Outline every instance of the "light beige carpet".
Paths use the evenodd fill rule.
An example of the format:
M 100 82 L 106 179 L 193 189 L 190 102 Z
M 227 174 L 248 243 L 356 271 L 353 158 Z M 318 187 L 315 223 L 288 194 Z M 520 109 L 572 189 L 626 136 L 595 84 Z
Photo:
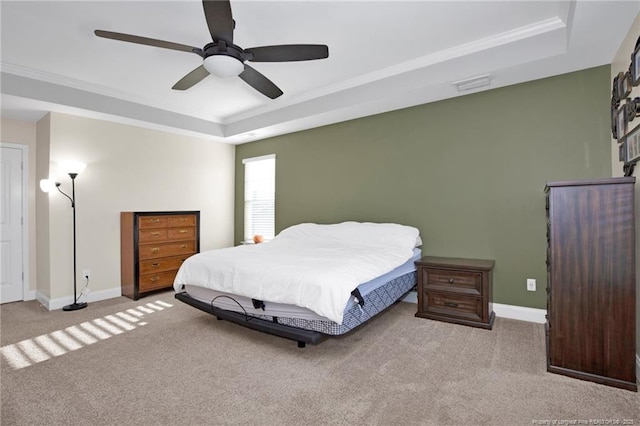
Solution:
M 246 329 L 213 317 L 175 300 L 172 291 L 134 301 L 122 298 L 92 304 L 78 312 L 47 311 L 35 301 L 8 304 L 0 306 L 1 334 L 1 425 L 503 425 L 562 424 L 640 424 L 640 394 L 556 375 L 546 372 L 543 325 L 498 318 L 492 331 L 415 318 L 415 304 L 399 303 L 353 333 L 299 350 L 295 342 Z

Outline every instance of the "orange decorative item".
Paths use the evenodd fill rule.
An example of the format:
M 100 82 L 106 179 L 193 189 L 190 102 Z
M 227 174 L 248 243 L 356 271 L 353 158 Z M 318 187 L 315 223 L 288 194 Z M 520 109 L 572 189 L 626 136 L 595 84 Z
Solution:
M 264 239 L 262 235 L 254 235 L 253 238 L 254 243 L 257 244 L 261 243 L 265 240 Z

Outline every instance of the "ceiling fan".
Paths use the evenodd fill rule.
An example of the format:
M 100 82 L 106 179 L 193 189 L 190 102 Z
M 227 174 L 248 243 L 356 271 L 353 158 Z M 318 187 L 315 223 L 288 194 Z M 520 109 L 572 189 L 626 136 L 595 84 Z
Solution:
M 232 15 L 231 6 L 229 0 L 203 0 L 203 5 L 205 17 L 213 42 L 206 44 L 202 49 L 182 44 L 133 35 L 101 30 L 94 30 L 95 36 L 111 39 L 169 49 L 194 53 L 203 58 L 203 64 L 186 75 L 171 88 L 177 90 L 186 90 L 195 85 L 211 74 L 221 77 L 228 77 L 237 76 L 259 92 L 272 99 L 280 97 L 283 93 L 271 80 L 244 62 L 279 62 L 302 61 L 328 58 L 328 49 L 327 45 L 305 44 L 300 44 L 265 46 L 244 49 L 233 43 L 233 32 L 235 25 Z

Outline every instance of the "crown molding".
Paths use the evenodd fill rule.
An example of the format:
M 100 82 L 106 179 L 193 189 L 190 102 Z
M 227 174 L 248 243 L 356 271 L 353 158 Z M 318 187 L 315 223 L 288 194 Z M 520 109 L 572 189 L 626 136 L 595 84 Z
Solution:
M 283 108 L 370 83 L 380 80 L 396 76 L 484 51 L 553 32 L 566 29 L 568 25 L 559 17 L 555 17 L 463 44 L 388 67 L 320 89 L 308 92 L 306 95 L 293 97 L 279 101 L 278 107 Z M 269 106 L 265 106 L 231 116 L 221 122 L 227 124 L 248 119 L 275 110 Z
M 205 120 L 220 123 L 224 121 L 219 117 L 205 116 L 199 111 L 174 105 L 165 101 L 159 102 L 157 98 L 141 96 L 134 96 L 126 92 L 109 87 L 88 82 L 36 69 L 2 61 L 0 61 L 0 72 L 58 85 L 135 103 L 165 109 L 169 111 L 198 118 Z

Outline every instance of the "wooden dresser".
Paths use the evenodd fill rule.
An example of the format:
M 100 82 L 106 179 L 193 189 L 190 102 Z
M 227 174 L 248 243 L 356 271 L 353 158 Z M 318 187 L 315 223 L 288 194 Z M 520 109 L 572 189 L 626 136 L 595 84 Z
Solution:
M 572 377 L 636 391 L 635 343 L 636 307 L 634 190 L 635 177 L 546 183 L 545 187 L 547 216 L 547 286 L 547 321 L 546 325 L 547 371 Z
M 449 258 L 426 256 L 416 263 L 418 279 L 418 310 L 415 316 L 488 329 L 492 328 L 495 317 L 492 307 L 492 275 L 494 264 L 493 260 Z
M 149 292 L 172 287 L 175 276 L 180 266 L 185 259 L 199 251 L 199 235 L 200 211 L 176 211 L 174 212 L 121 212 L 121 282 L 122 294 L 135 300 Z

